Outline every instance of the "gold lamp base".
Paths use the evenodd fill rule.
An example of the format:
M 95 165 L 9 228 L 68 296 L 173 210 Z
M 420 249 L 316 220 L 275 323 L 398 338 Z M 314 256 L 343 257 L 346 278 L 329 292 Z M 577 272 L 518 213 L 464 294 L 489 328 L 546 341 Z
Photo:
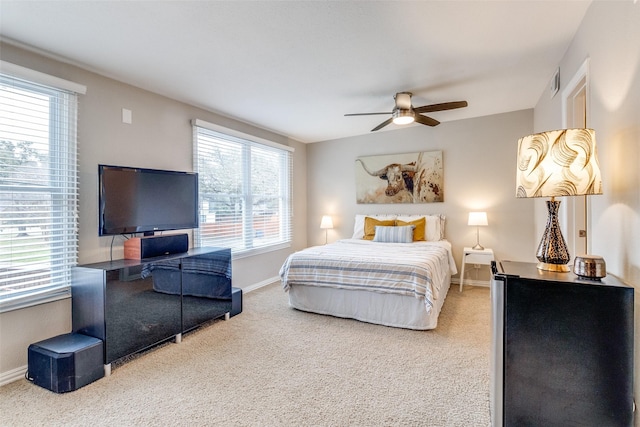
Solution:
M 539 262 L 536 267 L 540 270 L 548 271 L 553 272 L 568 272 L 570 271 L 570 267 L 568 265 L 564 264 L 552 264 L 543 262 Z

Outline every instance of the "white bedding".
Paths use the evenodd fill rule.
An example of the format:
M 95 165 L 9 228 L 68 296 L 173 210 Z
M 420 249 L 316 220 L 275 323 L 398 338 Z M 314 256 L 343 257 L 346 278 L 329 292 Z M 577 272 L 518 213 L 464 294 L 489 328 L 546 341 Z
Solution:
M 448 289 L 451 275 L 457 273 L 450 246 L 448 241 L 401 243 L 381 243 L 358 239 L 346 239 L 327 245 L 308 248 L 290 255 L 282 266 L 280 273 L 284 290 L 289 292 L 289 305 L 301 310 L 356 319 L 373 323 L 413 329 L 430 329 L 434 327 Z

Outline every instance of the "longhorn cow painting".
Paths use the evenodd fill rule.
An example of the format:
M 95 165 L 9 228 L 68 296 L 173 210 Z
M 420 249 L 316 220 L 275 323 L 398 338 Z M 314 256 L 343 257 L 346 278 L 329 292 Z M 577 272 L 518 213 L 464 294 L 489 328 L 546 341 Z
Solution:
M 357 203 L 366 204 L 405 203 L 420 203 L 443 202 L 443 172 L 442 151 L 425 152 L 390 155 L 361 157 L 356 160 L 356 193 Z

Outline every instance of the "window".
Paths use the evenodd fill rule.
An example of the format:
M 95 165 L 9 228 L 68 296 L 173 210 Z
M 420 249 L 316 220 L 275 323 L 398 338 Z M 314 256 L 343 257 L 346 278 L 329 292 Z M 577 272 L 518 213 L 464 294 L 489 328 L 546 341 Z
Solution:
M 250 254 L 277 249 L 291 245 L 291 204 L 292 148 L 224 129 L 197 119 L 194 123 L 194 165 L 199 177 L 199 194 L 200 226 L 195 234 L 196 246 L 219 246 L 231 248 L 234 255 Z
M 74 91 L 40 83 L 44 81 L 85 89 L 81 86 L 3 62 L 0 77 L 0 310 L 5 311 L 68 296 L 71 267 L 77 263 L 77 200 L 78 196 L 76 138 L 77 95 Z

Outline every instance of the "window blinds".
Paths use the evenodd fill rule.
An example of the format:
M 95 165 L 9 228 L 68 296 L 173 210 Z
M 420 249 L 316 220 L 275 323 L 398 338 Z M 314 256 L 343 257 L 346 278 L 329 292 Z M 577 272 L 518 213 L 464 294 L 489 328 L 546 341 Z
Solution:
M 77 96 L 74 92 L 32 82 L 4 74 L 4 66 L 0 78 L 0 309 L 4 311 L 16 308 L 61 294 L 68 294 L 71 267 L 77 263 L 77 205 L 78 193 L 76 136 Z
M 200 227 L 196 233 L 196 246 L 228 246 L 236 254 L 272 249 L 291 242 L 291 199 L 292 155 L 289 147 L 260 143 L 200 126 L 202 122 L 198 121 L 194 124 L 194 164 L 199 177 L 199 191 Z

